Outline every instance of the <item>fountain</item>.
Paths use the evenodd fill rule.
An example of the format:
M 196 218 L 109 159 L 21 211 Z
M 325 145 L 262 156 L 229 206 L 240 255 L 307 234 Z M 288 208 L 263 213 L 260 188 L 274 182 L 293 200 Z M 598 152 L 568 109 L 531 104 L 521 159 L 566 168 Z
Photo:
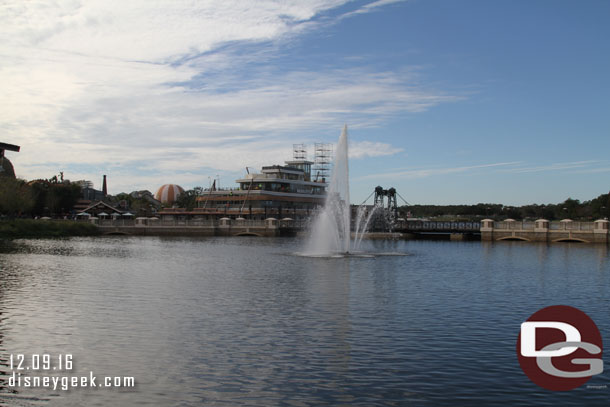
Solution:
M 306 251 L 308 255 L 319 256 L 338 255 L 350 253 L 351 233 L 351 219 L 349 193 L 348 143 L 347 136 L 347 125 L 345 125 L 338 141 L 332 174 L 324 207 L 317 215 L 314 221 Z
M 343 129 L 337 145 L 332 174 L 324 207 L 317 213 L 310 230 L 310 236 L 304 252 L 298 255 L 310 257 L 374 257 L 382 255 L 405 255 L 401 253 L 364 253 L 359 251 L 363 236 L 366 231 L 370 221 L 378 210 L 383 208 L 377 205 L 367 212 L 368 208 L 362 205 L 358 208 L 355 221 L 355 232 L 353 245 L 351 239 L 351 214 L 349 188 L 348 148 L 348 139 L 347 124 Z
M 379 210 L 383 210 L 383 206 L 377 204 L 370 208 L 363 203 L 357 208 L 357 212 L 355 225 L 354 236 L 354 245 L 353 243 L 354 250 L 358 251 L 360 248 L 365 233 L 368 229 L 368 225 L 373 217 Z

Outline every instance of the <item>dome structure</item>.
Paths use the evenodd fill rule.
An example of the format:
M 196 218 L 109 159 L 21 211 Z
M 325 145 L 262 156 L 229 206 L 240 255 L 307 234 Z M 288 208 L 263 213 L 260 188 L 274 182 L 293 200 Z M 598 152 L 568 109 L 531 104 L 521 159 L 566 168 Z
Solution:
M 184 189 L 180 186 L 175 184 L 165 184 L 158 189 L 154 197 L 159 201 L 165 204 L 171 204 L 176 201 L 180 194 L 184 193 Z
M 4 157 L 0 157 L 0 176 L 7 176 L 13 178 L 15 178 L 15 174 L 13 165 L 12 164 L 8 158 Z

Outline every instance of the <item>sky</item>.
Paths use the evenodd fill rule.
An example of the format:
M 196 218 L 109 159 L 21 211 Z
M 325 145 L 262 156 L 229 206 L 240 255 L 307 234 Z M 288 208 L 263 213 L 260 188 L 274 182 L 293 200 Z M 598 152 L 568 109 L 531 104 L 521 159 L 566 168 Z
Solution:
M 353 204 L 363 202 L 376 186 L 393 187 L 411 204 L 472 204 L 480 202 L 514 205 L 561 202 L 567 198 L 588 200 L 610 190 L 610 30 L 608 1 L 516 0 L 475 1 L 407 0 L 314 0 L 198 1 L 107 0 L 7 1 L 0 3 L 0 141 L 21 145 L 21 153 L 6 152 L 21 179 L 49 178 L 62 171 L 68 180 L 90 179 L 98 189 L 105 173 L 110 194 L 156 188 L 166 183 L 176 183 L 187 189 L 208 185 L 216 178 L 221 187 L 229 187 L 249 169 L 291 160 L 293 143 L 306 143 L 312 159 L 315 142 L 335 143 L 347 123 L 350 141 L 350 185 Z

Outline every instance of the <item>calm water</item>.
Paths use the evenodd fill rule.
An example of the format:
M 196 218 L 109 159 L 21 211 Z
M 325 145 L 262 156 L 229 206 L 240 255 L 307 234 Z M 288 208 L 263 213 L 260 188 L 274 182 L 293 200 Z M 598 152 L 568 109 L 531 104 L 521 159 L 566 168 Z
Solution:
M 567 393 L 553 393 L 538 388 L 521 372 L 514 349 L 520 324 L 539 308 L 559 303 L 579 307 L 595 320 L 605 340 L 610 340 L 610 268 L 608 247 L 571 244 L 543 245 L 514 242 L 501 243 L 420 241 L 398 242 L 369 242 L 373 251 L 402 252 L 409 256 L 330 259 L 303 258 L 291 254 L 302 249 L 303 242 L 295 239 L 231 238 L 113 238 L 0 241 L 0 405 L 100 405 L 238 406 L 381 405 L 553 405 L 557 406 L 606 405 L 610 404 L 610 375 L 607 371 L 587 383 L 609 388 L 596 389 L 583 387 Z M 133 389 L 75 389 L 68 391 L 8 387 L 8 354 L 74 354 L 74 375 L 134 376 L 137 384 Z

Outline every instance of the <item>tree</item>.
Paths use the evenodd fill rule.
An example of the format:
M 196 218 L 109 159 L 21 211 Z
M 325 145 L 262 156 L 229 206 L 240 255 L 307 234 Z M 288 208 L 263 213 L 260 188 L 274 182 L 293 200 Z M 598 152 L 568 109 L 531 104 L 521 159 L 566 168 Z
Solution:
M 7 177 L 0 177 L 0 213 L 6 215 L 13 216 L 31 212 L 34 205 L 33 195 L 31 189 L 24 180 Z
M 176 205 L 181 208 L 186 208 L 187 210 L 191 210 L 197 206 L 197 198 L 203 194 L 203 188 L 198 186 L 190 190 L 188 190 L 181 194 L 176 201 Z

